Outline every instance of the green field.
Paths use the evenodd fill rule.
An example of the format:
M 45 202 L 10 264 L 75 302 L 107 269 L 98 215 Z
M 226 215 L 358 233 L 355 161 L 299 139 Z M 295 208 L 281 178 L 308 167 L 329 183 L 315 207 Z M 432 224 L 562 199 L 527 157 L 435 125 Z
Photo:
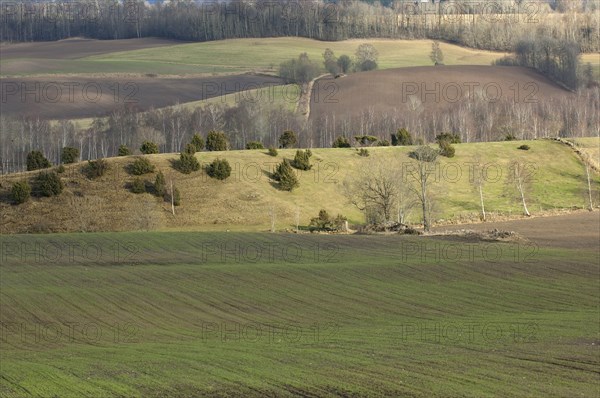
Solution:
M 56 66 L 52 69 L 43 71 L 50 74 L 95 73 L 108 73 L 163 74 L 170 75 L 238 73 L 260 70 L 267 72 L 277 72 L 280 63 L 294 57 L 305 51 L 313 61 L 322 62 L 322 54 L 328 46 L 338 55 L 346 54 L 352 57 L 360 43 L 372 43 L 379 52 L 379 67 L 383 69 L 407 66 L 432 65 L 429 55 L 431 48 L 431 41 L 423 40 L 350 40 L 335 42 L 327 42 L 301 38 L 265 38 L 263 39 L 235 39 L 200 43 L 176 44 L 172 46 L 112 53 L 87 57 L 73 60 L 58 60 L 44 61 Z M 487 65 L 505 54 L 493 52 L 475 50 L 444 43 L 441 46 L 444 52 L 446 65 Z M 0 62 L 0 66 L 8 67 L 11 63 L 28 61 L 23 59 L 11 59 Z
M 598 392 L 598 250 L 539 249 L 507 243 L 458 243 L 462 249 L 472 246 L 475 256 L 456 263 L 430 254 L 423 260 L 418 252 L 458 242 L 395 236 L 328 236 L 226 233 L 123 233 L 21 236 L 2 236 L 0 315 L 2 330 L 0 395 L 4 397 L 226 397 L 300 396 L 507 397 L 595 397 Z M 502 253 L 497 261 L 482 252 Z

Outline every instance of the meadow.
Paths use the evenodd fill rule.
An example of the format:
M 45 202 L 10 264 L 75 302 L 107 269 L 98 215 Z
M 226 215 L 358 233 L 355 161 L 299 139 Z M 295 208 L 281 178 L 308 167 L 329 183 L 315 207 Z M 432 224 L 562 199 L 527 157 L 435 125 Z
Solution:
M 171 163 L 180 157 L 176 154 L 147 155 L 148 159 L 180 188 L 182 204 L 172 216 L 170 205 L 148 193 L 136 196 L 126 188 L 135 179 L 126 169 L 135 160 L 131 156 L 108 159 L 110 168 L 105 177 L 91 181 L 82 174 L 83 162 L 67 166 L 62 178 L 65 183 L 65 193 L 53 198 L 35 198 L 18 207 L 4 201 L 0 202 L 2 217 L 0 233 L 22 233 L 37 230 L 51 232 L 153 230 L 265 231 L 270 229 L 273 212 L 276 230 L 295 229 L 297 217 L 300 225 L 307 225 L 323 208 L 333 215 L 344 214 L 352 225 L 365 223 L 365 215 L 349 202 L 343 191 L 344 180 L 352 180 L 360 169 L 375 161 L 385 162 L 410 184 L 410 174 L 414 163 L 408 156 L 413 147 L 369 147 L 370 157 L 361 157 L 354 148 L 313 148 L 312 170 L 296 172 L 301 186 L 292 192 L 281 192 L 270 178 L 275 166 L 285 158 L 293 159 L 296 149 L 280 150 L 277 157 L 269 156 L 265 150 L 252 150 L 217 152 L 200 152 L 195 155 L 203 166 L 217 158 L 228 159 L 233 172 L 225 182 L 209 178 L 204 170 L 185 175 L 175 170 Z M 484 190 L 485 208 L 490 217 L 518 216 L 524 214 L 519 195 L 509 181 L 510 165 L 514 160 L 527 169 L 529 182 L 526 193 L 529 210 L 534 215 L 567 208 L 587 208 L 587 182 L 582 162 L 570 148 L 563 144 L 547 140 L 456 144 L 455 158 L 442 158 L 432 171 L 434 177 L 431 187 L 433 204 L 433 219 L 441 223 L 479 220 L 479 196 L 471 182 L 475 164 L 486 165 Z M 35 177 L 36 171 L 2 176 L 0 194 L 6 197 L 13 182 Z M 421 215 L 413 195 L 406 193 L 407 223 L 420 223 Z M 598 203 L 598 175 L 592 177 L 593 203 Z M 155 172 L 142 177 L 150 183 L 154 182 Z M 516 149 L 523 144 L 531 146 L 527 151 Z

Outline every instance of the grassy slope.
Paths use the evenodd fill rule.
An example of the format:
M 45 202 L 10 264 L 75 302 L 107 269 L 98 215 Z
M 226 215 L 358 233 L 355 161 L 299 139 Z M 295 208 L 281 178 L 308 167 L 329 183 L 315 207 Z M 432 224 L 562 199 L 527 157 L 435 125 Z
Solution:
M 292 158 L 296 150 L 281 150 L 277 158 L 269 157 L 265 151 L 234 151 L 223 153 L 202 152 L 195 155 L 204 165 L 218 157 L 227 159 L 233 167 L 232 176 L 224 182 L 211 179 L 202 171 L 185 176 L 172 169 L 170 162 L 178 157 L 174 154 L 150 155 L 151 161 L 168 176 L 172 175 L 182 194 L 182 204 L 174 218 L 170 213 L 170 206 L 149 194 L 138 196 L 129 192 L 125 187 L 134 178 L 125 172 L 125 167 L 132 162 L 132 157 L 111 159 L 111 171 L 99 181 L 90 181 L 81 176 L 81 164 L 69 166 L 63 177 L 67 185 L 66 192 L 57 198 L 34 199 L 21 206 L 0 204 L 3 215 L 2 232 L 28 231 L 32 225 L 40 224 L 57 231 L 79 231 L 92 222 L 103 230 L 162 229 L 223 230 L 227 229 L 248 231 L 267 230 L 270 226 L 270 209 L 276 210 L 276 228 L 283 229 L 295 226 L 296 208 L 300 208 L 300 224 L 305 225 L 323 208 L 334 214 L 341 213 L 349 217 L 350 221 L 362 223 L 364 219 L 361 213 L 347 202 L 342 193 L 341 183 L 373 158 L 388 159 L 390 166 L 399 170 L 413 163 L 408 157 L 409 147 L 370 148 L 371 158 L 358 157 L 354 149 L 313 149 L 313 170 L 299 173 L 300 187 L 291 193 L 279 191 L 270 181 L 269 173 L 283 157 Z M 573 152 L 566 146 L 553 142 L 543 141 L 462 144 L 456 145 L 456 157 L 451 159 L 441 158 L 438 181 L 432 188 L 436 201 L 434 219 L 453 219 L 459 217 L 477 218 L 479 201 L 469 182 L 469 164 L 478 158 L 498 166 L 489 170 L 489 181 L 484 190 L 487 211 L 517 214 L 522 212 L 517 194 L 508 188 L 506 180 L 509 162 L 516 159 L 534 165 L 534 181 L 528 197 L 529 210 L 534 214 L 542 210 L 585 205 L 585 180 L 583 166 Z M 4 176 L 3 190 L 6 195 L 12 182 L 35 173 L 27 173 L 20 175 Z M 420 222 L 419 211 L 415 208 L 408 221 Z M 532 150 L 522 151 L 515 148 L 523 143 L 529 144 Z M 76 192 L 82 192 L 87 199 L 76 198 Z M 503 174 L 496 179 L 494 172 L 497 168 Z M 153 174 L 144 177 L 149 181 L 155 180 Z M 95 201 L 89 207 L 85 201 Z
M 174 75 L 179 74 L 220 73 L 243 72 L 255 70 L 276 70 L 281 62 L 296 57 L 304 51 L 315 61 L 321 62 L 324 50 L 329 47 L 338 55 L 345 54 L 353 56 L 360 43 L 372 43 L 378 50 L 380 68 L 411 66 L 430 65 L 429 53 L 431 48 L 431 40 L 394 40 L 376 39 L 329 42 L 290 37 L 286 38 L 237 39 L 189 44 L 178 44 L 166 47 L 143 49 L 92 56 L 75 60 L 64 61 L 65 65 L 59 62 L 54 73 L 60 74 L 69 73 L 150 73 Z M 454 45 L 443 43 L 442 47 L 446 64 L 460 65 L 465 64 L 488 65 L 495 59 L 499 58 L 503 53 L 474 50 Z M 7 62 L 16 62 L 20 60 L 8 60 Z
M 541 249 L 530 263 L 514 261 L 512 244 L 488 244 L 489 251 L 499 248 L 503 254 L 499 264 L 484 261 L 482 256 L 458 263 L 421 260 L 404 249 L 408 245 L 445 243 L 427 238 L 367 236 L 324 236 L 218 233 L 120 233 L 71 235 L 1 236 L 3 247 L 76 247 L 72 261 L 66 249 L 59 261 L 34 260 L 32 256 L 4 255 L 0 264 L 0 318 L 3 330 L 0 394 L 5 397 L 216 396 L 240 397 L 314 395 L 441 397 L 595 396 L 597 389 L 598 350 L 597 339 L 597 250 Z M 230 253 L 225 260 L 206 249 L 226 244 L 228 248 L 270 245 L 275 248 L 272 262 L 265 253 L 259 262 L 236 261 Z M 282 250 L 293 244 L 304 249 L 298 262 L 283 261 Z M 79 250 L 95 246 L 104 250 L 100 260 L 86 260 Z M 114 259 L 114 245 L 130 247 L 133 255 L 122 249 L 119 262 Z M 229 329 L 224 342 L 219 333 L 212 333 L 208 326 Z M 32 329 L 51 323 L 47 337 Z M 15 327 L 23 324 L 30 332 L 22 339 Z M 428 328 L 424 335 L 409 333 L 411 327 Z M 298 326 L 303 333 L 295 335 L 292 328 L 287 336 L 281 330 Z M 315 261 L 314 248 L 318 245 L 324 249 Z M 73 340 L 69 340 L 69 324 L 74 324 Z M 87 340 L 81 333 L 84 327 L 90 328 Z M 256 333 L 255 324 L 262 324 L 262 334 Z M 58 326 L 64 334 L 54 341 Z

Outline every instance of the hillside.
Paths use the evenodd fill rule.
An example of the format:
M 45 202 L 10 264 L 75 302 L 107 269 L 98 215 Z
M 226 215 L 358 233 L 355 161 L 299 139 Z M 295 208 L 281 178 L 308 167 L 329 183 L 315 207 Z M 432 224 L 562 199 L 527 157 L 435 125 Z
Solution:
M 208 178 L 203 170 L 186 176 L 172 169 L 171 162 L 179 157 L 175 154 L 148 155 L 149 160 L 169 177 L 173 178 L 182 195 L 182 204 L 173 216 L 167 203 L 149 194 L 135 195 L 125 187 L 135 178 L 126 172 L 126 167 L 133 162 L 133 157 L 109 158 L 110 171 L 98 180 L 89 180 L 80 173 L 83 163 L 69 165 L 62 177 L 67 189 L 57 198 L 35 198 L 20 206 L 9 205 L 7 195 L 13 182 L 34 177 L 36 172 L 2 176 L 0 192 L 1 233 L 48 231 L 121 231 L 141 229 L 176 230 L 216 230 L 264 231 L 271 228 L 271 210 L 275 212 L 275 225 L 278 230 L 295 228 L 296 213 L 299 209 L 300 225 L 306 225 L 322 208 L 333 214 L 341 213 L 347 216 L 351 223 L 364 223 L 364 216 L 348 203 L 342 192 L 342 182 L 374 159 L 382 159 L 399 171 L 413 162 L 407 157 L 411 147 L 380 147 L 369 149 L 371 157 L 359 157 L 354 149 L 313 149 L 313 170 L 299 173 L 300 187 L 291 193 L 279 191 L 270 180 L 269 173 L 283 157 L 292 158 L 295 150 L 281 150 L 277 158 L 269 157 L 264 150 L 197 153 L 197 157 L 203 165 L 217 158 L 226 158 L 233 167 L 232 177 L 223 182 Z M 522 212 L 517 195 L 509 189 L 506 179 L 510 160 L 518 160 L 533 166 L 534 179 L 529 196 L 529 209 L 533 214 L 558 208 L 586 207 L 584 167 L 569 147 L 552 141 L 526 141 L 465 144 L 456 145 L 456 157 L 451 159 L 441 158 L 438 181 L 433 187 L 435 197 L 434 220 L 478 219 L 479 201 L 469 182 L 469 164 L 478 158 L 492 165 L 501 173 L 485 186 L 486 209 L 492 215 L 516 216 Z M 407 221 L 420 222 L 420 214 L 414 208 Z M 516 149 L 524 142 L 532 147 L 528 152 Z M 154 182 L 154 174 L 148 174 L 144 179 Z
M 541 74 L 532 69 L 521 67 L 491 66 L 448 66 L 428 66 L 381 70 L 351 75 L 336 79 L 328 77 L 319 80 L 313 89 L 310 118 L 316 121 L 325 115 L 336 119 L 361 117 L 361 113 L 373 109 L 376 113 L 411 112 L 419 114 L 433 114 L 445 110 L 457 108 L 462 99 L 468 97 L 480 97 L 483 104 L 498 101 L 520 104 L 530 104 L 545 100 L 569 96 L 570 92 L 564 89 Z M 336 90 L 332 95 L 331 84 L 335 85 Z

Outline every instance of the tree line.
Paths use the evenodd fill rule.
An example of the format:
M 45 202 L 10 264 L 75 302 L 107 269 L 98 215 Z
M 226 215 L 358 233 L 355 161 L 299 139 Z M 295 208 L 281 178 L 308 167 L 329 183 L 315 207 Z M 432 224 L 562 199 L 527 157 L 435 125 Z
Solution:
M 40 149 L 55 164 L 59 163 L 63 147 L 76 147 L 83 160 L 87 160 L 117 156 L 121 145 L 137 149 L 146 141 L 157 143 L 161 154 L 182 152 L 195 134 L 205 135 L 211 131 L 223 131 L 227 136 L 230 149 L 243 149 L 255 147 L 259 144 L 265 147 L 280 147 L 279 138 L 284 131 L 295 131 L 300 148 L 331 147 L 340 136 L 351 142 L 355 136 L 374 136 L 374 143 L 393 139 L 392 135 L 403 127 L 410 131 L 414 139 L 424 142 L 434 142 L 437 135 L 443 132 L 455 133 L 463 142 L 484 142 L 511 139 L 532 139 L 548 137 L 600 136 L 600 89 L 594 87 L 580 90 L 568 97 L 553 99 L 542 98 L 532 103 L 503 100 L 492 102 L 466 97 L 446 108 L 429 111 L 417 103 L 395 109 L 379 110 L 367 107 L 361 112 L 338 115 L 325 114 L 307 120 L 285 106 L 277 104 L 243 101 L 234 105 L 210 104 L 192 109 L 185 107 L 176 107 L 153 110 L 141 113 L 127 107 L 116 109 L 108 117 L 94 119 L 89 127 L 82 128 L 70 121 L 52 122 L 36 118 L 0 116 L 0 161 L 3 173 L 25 170 L 27 152 Z
M 331 2 L 288 0 L 279 1 L 261 0 L 250 2 L 239 0 L 224 2 L 211 1 L 198 3 L 183 0 L 151 4 L 136 0 L 100 0 L 93 2 L 4 2 L 1 7 L 0 42 L 50 41 L 80 36 L 98 39 L 117 39 L 155 37 L 202 42 L 223 39 L 292 36 L 334 41 L 355 38 L 383 38 L 444 40 L 475 48 L 505 51 L 510 50 L 522 36 L 531 36 L 542 30 L 555 39 L 568 39 L 577 42 L 583 52 L 600 52 L 600 44 L 598 40 L 600 15 L 592 9 L 594 2 L 571 3 L 553 9 L 545 2 L 527 2 L 527 7 L 514 7 L 524 2 L 494 2 L 493 8 L 481 6 L 482 2 L 430 2 L 396 1 L 384 6 L 378 2 L 371 4 L 355 0 Z

